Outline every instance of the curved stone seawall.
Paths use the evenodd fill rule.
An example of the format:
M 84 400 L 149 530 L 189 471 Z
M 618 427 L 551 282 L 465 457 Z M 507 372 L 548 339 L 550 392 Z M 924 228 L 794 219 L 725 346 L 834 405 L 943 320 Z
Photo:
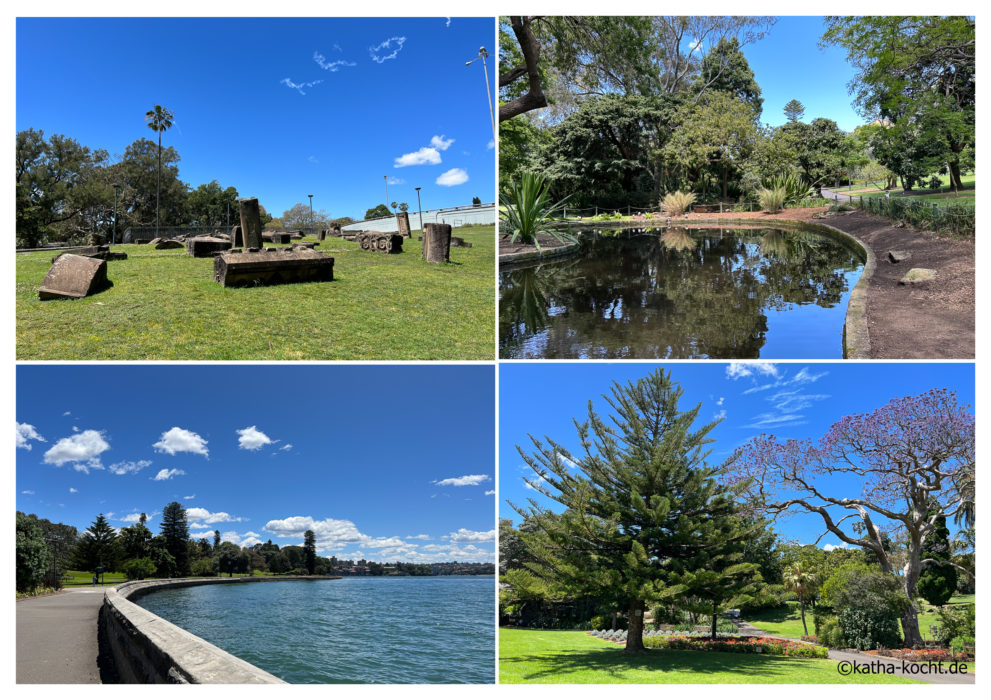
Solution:
M 264 577 L 175 579 L 129 582 L 107 590 L 101 610 L 99 630 L 101 654 L 112 660 L 117 678 L 121 683 L 272 683 L 281 684 L 285 681 L 221 649 L 135 604 L 132 600 L 145 594 L 162 589 L 194 586 L 296 580 L 327 580 L 341 577 Z

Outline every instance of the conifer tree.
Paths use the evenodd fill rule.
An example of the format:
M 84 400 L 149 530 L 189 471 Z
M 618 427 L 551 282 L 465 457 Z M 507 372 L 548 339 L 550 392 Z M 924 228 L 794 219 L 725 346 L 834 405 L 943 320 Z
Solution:
M 660 368 L 647 377 L 624 385 L 615 382 L 606 400 L 614 413 L 607 422 L 589 404 L 587 421 L 575 423 L 582 454 L 575 454 L 549 438 L 541 441 L 531 435 L 533 454 L 517 448 L 535 476 L 527 481 L 531 487 L 565 508 L 557 513 L 529 498 L 529 507 L 513 506 L 520 515 L 533 521 L 533 531 L 518 533 L 534 561 L 506 573 L 506 580 L 524 594 L 538 593 L 548 597 L 564 594 L 592 596 L 611 601 L 627 611 L 629 622 L 626 651 L 642 651 L 643 613 L 649 603 L 684 604 L 690 599 L 705 600 L 710 613 L 738 596 L 755 576 L 752 565 L 740 565 L 736 549 L 750 530 L 742 526 L 735 500 L 744 485 L 730 486 L 720 481 L 721 470 L 707 465 L 709 434 L 719 420 L 692 429 L 702 405 L 685 412 L 677 411 L 684 390 L 670 381 L 670 374 Z
M 120 553 L 118 535 L 101 512 L 82 535 L 74 550 L 75 565 L 80 569 L 87 571 L 96 572 L 98 567 L 103 566 L 105 570 L 114 571 L 119 561 Z
M 175 559 L 175 573 L 179 576 L 189 576 L 191 572 L 191 567 L 187 543 L 189 536 L 189 530 L 186 512 L 182 505 L 177 502 L 173 501 L 163 509 L 160 532 L 164 539 L 166 551 Z
M 316 542 L 315 533 L 311 530 L 306 530 L 304 534 L 304 543 L 303 547 L 305 567 L 308 575 L 314 575 L 316 567 Z
M 930 560 L 920 575 L 917 586 L 917 593 L 930 604 L 936 606 L 943 606 L 955 593 L 958 577 L 957 570 L 949 564 L 951 552 L 948 529 L 945 516 L 940 514 L 935 518 L 933 530 L 927 535 L 922 554 L 923 560 Z

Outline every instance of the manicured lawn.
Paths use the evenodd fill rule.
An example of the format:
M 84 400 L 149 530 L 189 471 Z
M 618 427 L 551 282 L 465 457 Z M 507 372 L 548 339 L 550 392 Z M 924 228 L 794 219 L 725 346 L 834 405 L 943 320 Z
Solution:
M 55 360 L 491 360 L 495 356 L 494 226 L 457 229 L 454 234 L 473 244 L 472 248 L 451 248 L 451 264 L 433 265 L 420 259 L 421 244 L 414 238 L 405 241 L 403 254 L 391 255 L 362 251 L 357 243 L 332 238 L 316 248 L 335 257 L 334 282 L 226 289 L 213 281 L 213 259 L 188 257 L 183 250 L 156 250 L 146 245 L 125 245 L 113 247 L 128 254 L 128 260 L 107 262 L 113 288 L 81 300 L 38 301 L 37 291 L 56 253 L 40 252 L 16 255 L 17 358 Z
M 839 675 L 835 661 L 800 659 L 734 653 L 652 650 L 639 654 L 626 654 L 619 645 L 592 637 L 581 631 L 554 631 L 501 628 L 499 632 L 499 663 L 500 683 L 561 683 L 590 684 L 637 683 L 645 684 L 666 683 L 698 684 L 729 683 L 786 683 L 858 683 L 857 677 Z M 865 677 L 872 683 L 913 683 L 900 677 L 876 674 Z
M 62 582 L 66 586 L 91 586 L 93 573 L 84 571 L 69 570 L 65 572 L 69 577 Z M 127 576 L 122 572 L 105 572 L 101 577 L 101 584 L 110 586 L 127 581 Z
M 976 175 L 963 175 L 961 179 L 964 189 L 957 193 L 952 190 L 928 194 L 914 194 L 906 195 L 914 199 L 924 201 L 931 201 L 946 204 L 962 204 L 966 205 L 973 204 L 976 196 Z M 883 197 L 885 193 L 869 182 L 862 184 L 854 184 L 852 189 L 841 187 L 834 190 L 839 193 L 854 196 L 862 195 L 875 197 L 879 196 Z M 892 197 L 904 197 L 901 187 L 895 187 L 888 191 Z M 950 186 L 948 174 L 941 176 L 942 187 L 946 188 Z M 918 190 L 925 190 L 925 185 L 918 185 Z
M 785 606 L 761 611 L 747 615 L 746 620 L 758 628 L 767 632 L 772 635 L 796 639 L 800 639 L 804 633 L 799 608 L 796 602 L 790 602 Z M 806 608 L 806 622 L 810 634 L 814 633 L 812 609 Z
M 930 629 L 931 625 L 939 626 L 939 620 L 936 607 L 929 605 L 923 601 L 916 604 L 919 612 L 918 618 L 919 628 L 924 638 L 928 639 L 931 638 Z M 951 607 L 959 605 L 971 604 L 975 602 L 975 594 L 959 595 L 953 595 L 946 605 L 946 607 Z

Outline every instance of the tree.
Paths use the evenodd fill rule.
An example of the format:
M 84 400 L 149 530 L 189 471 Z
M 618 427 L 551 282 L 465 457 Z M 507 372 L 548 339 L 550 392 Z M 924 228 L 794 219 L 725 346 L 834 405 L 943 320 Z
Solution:
M 169 110 L 164 108 L 160 105 L 155 105 L 152 110 L 146 112 L 145 119 L 149 128 L 158 133 L 158 182 L 156 190 L 156 235 L 160 224 L 159 213 L 159 208 L 157 203 L 160 199 L 161 171 L 162 154 L 161 143 L 162 133 L 173 126 L 174 114 Z
M 854 148 L 853 140 L 839 129 L 835 121 L 823 118 L 817 118 L 808 124 L 801 122 L 790 122 L 780 127 L 780 131 L 790 143 L 791 148 L 795 151 L 798 165 L 809 185 L 815 188 L 817 195 L 821 193 L 822 185 L 830 180 L 836 180 L 848 171 L 847 160 Z
M 311 530 L 306 530 L 304 534 L 304 543 L 303 547 L 305 568 L 309 575 L 314 575 L 316 567 L 316 542 L 315 533 Z
M 148 557 L 141 557 L 141 558 L 127 559 L 122 565 L 123 570 L 130 580 L 142 580 L 155 574 L 157 568 L 153 561 Z
M 793 123 L 801 121 L 805 111 L 804 105 L 796 99 L 791 99 L 785 106 L 783 111 L 787 118 L 788 122 Z
M 118 533 L 120 540 L 122 558 L 127 560 L 144 558 L 148 556 L 150 544 L 153 535 L 150 530 L 145 524 L 146 516 L 142 512 L 139 522 L 129 527 L 121 528 Z
M 799 603 L 803 628 L 804 636 L 808 636 L 808 632 L 805 614 L 806 605 L 814 596 L 819 584 L 817 574 L 797 562 L 785 569 L 783 576 L 783 583 L 786 589 L 794 593 Z
M 213 548 L 215 549 L 220 546 L 221 540 L 220 530 L 215 530 L 213 534 Z
M 189 193 L 187 199 L 187 211 L 190 224 L 200 226 L 226 226 L 229 220 L 238 221 L 239 214 L 238 195 L 236 188 L 230 187 L 223 189 L 216 179 L 209 183 L 200 185 Z
M 102 566 L 106 572 L 115 570 L 120 559 L 120 552 L 118 535 L 101 512 L 83 534 L 77 543 L 74 553 L 74 558 L 77 568 L 87 571 L 96 572 L 97 568 Z
M 128 145 L 119 161 L 108 168 L 110 179 L 121 186 L 119 203 L 121 221 L 117 230 L 125 229 L 129 225 L 146 226 L 159 219 L 166 225 L 177 225 L 182 223 L 186 215 L 188 188 L 178 177 L 179 153 L 172 147 L 165 147 L 159 151 L 154 141 L 141 138 Z M 149 194 L 153 190 L 159 194 L 154 198 Z
M 187 576 L 192 572 L 187 544 L 189 537 L 189 531 L 186 510 L 177 502 L 173 501 L 163 509 L 160 533 L 164 540 L 165 548 L 175 561 L 175 573 L 179 576 Z
M 825 530 L 850 545 L 872 551 L 884 573 L 892 574 L 894 559 L 884 545 L 887 530 L 894 530 L 906 546 L 900 580 L 907 603 L 900 613 L 905 646 L 921 644 L 915 601 L 920 574 L 927 566 L 944 564 L 924 555 L 926 544 L 937 528 L 940 517 L 953 517 L 965 502 L 953 483 L 959 473 L 973 468 L 975 457 L 974 417 L 956 401 L 954 392 L 936 388 L 924 394 L 895 399 L 872 412 L 844 417 L 818 440 L 788 440 L 783 443 L 766 434 L 754 439 L 734 456 L 732 469 L 737 478 L 749 481 L 749 496 L 765 513 L 775 516 L 790 512 L 804 512 L 820 516 Z M 862 485 L 861 496 L 833 492 L 833 485 L 849 478 Z M 861 534 L 853 530 L 850 519 L 862 526 Z
M 976 95 L 976 26 L 973 16 L 869 16 L 865 17 L 827 17 L 827 28 L 820 41 L 821 45 L 837 44 L 847 49 L 849 61 L 858 72 L 850 87 L 862 114 L 869 119 L 887 120 L 897 126 L 903 121 L 928 121 L 933 128 L 917 134 L 920 146 L 927 142 L 941 151 L 940 159 L 948 168 L 953 186 L 961 187 L 961 164 L 965 153 L 974 142 L 976 127 L 975 117 Z
M 481 206 L 482 202 L 480 198 L 477 196 L 473 196 L 472 201 L 472 205 L 478 207 L 476 206 Z
M 735 564 L 736 548 L 742 546 L 735 496 L 740 487 L 727 487 L 719 482 L 720 470 L 706 465 L 708 435 L 719 421 L 691 430 L 702 405 L 682 413 L 677 408 L 683 392 L 662 369 L 626 386 L 616 383 L 606 400 L 616 415 L 609 424 L 589 406 L 587 421 L 575 424 L 583 453 L 578 455 L 547 437 L 545 442 L 532 437 L 534 453 L 519 452 L 534 474 L 528 485 L 565 508 L 558 514 L 531 500 L 529 508 L 512 507 L 538 527 L 534 533 L 518 533 L 535 561 L 526 564 L 526 570 L 508 570 L 505 579 L 519 591 L 540 590 L 587 595 L 611 602 L 628 613 L 627 651 L 642 651 L 643 613 L 649 601 L 673 602 L 690 596 L 709 600 L 711 613 L 734 592 L 729 578 L 744 586 L 743 573 L 750 565 Z M 707 566 L 719 575 L 719 581 L 703 573 Z
M 229 577 L 232 577 L 234 572 L 240 572 L 242 569 L 242 562 L 241 549 L 236 545 L 230 542 L 223 542 L 214 550 L 214 559 L 216 570 L 222 573 L 228 573 Z
M 696 101 L 700 100 L 707 91 L 727 93 L 735 99 L 748 104 L 758 119 L 762 110 L 761 89 L 757 83 L 753 72 L 740 47 L 739 39 L 734 36 L 721 38 L 700 63 L 699 73 L 690 90 L 696 96 Z
M 47 547 L 44 540 L 42 531 L 37 521 L 17 511 L 16 516 L 16 538 L 15 551 L 16 555 L 15 574 L 16 591 L 21 592 L 32 591 L 40 586 L 45 576 L 46 567 L 50 561 Z
M 920 596 L 933 606 L 941 606 L 948 602 L 956 591 L 958 577 L 957 570 L 950 562 L 952 554 L 945 515 L 937 514 L 932 531 L 927 539 L 922 557 L 932 562 L 920 573 L 917 591 Z
M 375 207 L 366 210 L 365 216 L 365 220 L 393 216 L 389 209 L 385 204 L 380 204 Z

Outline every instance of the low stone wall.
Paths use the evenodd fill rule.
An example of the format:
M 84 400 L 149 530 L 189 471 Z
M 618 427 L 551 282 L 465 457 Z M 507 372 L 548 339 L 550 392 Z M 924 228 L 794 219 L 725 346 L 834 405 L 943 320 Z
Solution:
M 225 683 L 231 684 L 284 683 L 281 679 L 236 657 L 137 605 L 131 600 L 156 590 L 191 586 L 298 580 L 325 580 L 338 577 L 270 577 L 225 578 L 210 578 L 154 580 L 129 582 L 107 590 L 100 613 L 100 638 L 101 654 L 112 660 L 117 678 L 122 683 Z

